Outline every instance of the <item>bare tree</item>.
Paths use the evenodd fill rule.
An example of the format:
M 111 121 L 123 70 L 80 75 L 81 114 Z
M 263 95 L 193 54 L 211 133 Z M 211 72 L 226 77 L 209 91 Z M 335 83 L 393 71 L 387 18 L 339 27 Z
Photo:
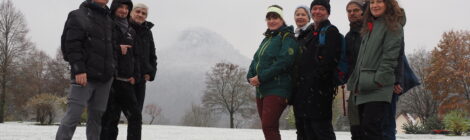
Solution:
M 66 93 L 66 89 L 70 86 L 70 78 L 69 67 L 68 63 L 64 60 L 62 54 L 59 49 L 58 50 L 54 59 L 51 59 L 48 63 L 47 75 L 48 83 L 47 88 L 49 89 L 49 93 L 51 93 L 57 96 L 65 96 L 67 92 Z
M 426 88 L 427 82 L 423 79 L 430 73 L 426 70 L 430 65 L 430 57 L 431 59 L 430 53 L 425 51 L 421 49 L 412 54 L 409 58 L 409 63 L 412 68 L 419 79 L 421 79 L 421 85 L 418 86 L 412 89 L 407 93 L 401 96 L 398 104 L 403 112 L 415 114 L 422 120 L 424 121 L 433 116 L 437 115 L 437 110 L 440 102 L 435 100 L 430 90 Z
M 214 126 L 218 121 L 218 120 L 215 115 L 211 110 L 198 105 L 192 104 L 191 109 L 186 112 L 182 120 L 182 125 L 186 126 L 190 126 L 209 127 Z
M 6 105 L 5 101 L 7 93 L 7 85 L 11 79 L 9 77 L 14 60 L 25 47 L 30 45 L 30 42 L 27 40 L 26 35 L 28 31 L 24 18 L 23 14 L 18 10 L 14 6 L 11 0 L 3 0 L 0 5 L 0 89 L 1 93 L 0 98 L 0 123 L 3 123 L 4 119 L 5 105 Z
M 228 113 L 230 120 L 230 128 L 234 128 L 234 120 L 236 113 L 248 118 L 248 117 L 255 113 L 254 101 L 255 97 L 251 87 L 248 83 L 246 79 L 246 70 L 242 68 L 235 64 L 220 62 L 222 63 L 217 63 L 207 75 L 206 80 L 207 86 L 202 101 L 203 105 L 220 113 Z
M 151 120 L 149 124 L 153 124 L 154 121 L 157 122 L 161 115 L 162 111 L 162 109 L 158 106 L 155 104 L 148 104 L 150 105 L 146 105 L 145 108 L 144 112 L 151 117 Z M 157 121 L 154 120 L 158 119 L 157 120 Z

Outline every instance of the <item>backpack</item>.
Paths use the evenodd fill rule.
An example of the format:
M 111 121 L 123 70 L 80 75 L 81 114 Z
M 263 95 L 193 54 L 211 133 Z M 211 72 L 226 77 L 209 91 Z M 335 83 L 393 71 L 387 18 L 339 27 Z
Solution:
M 336 71 L 334 75 L 336 80 L 336 86 L 342 85 L 346 83 L 347 81 L 348 76 L 349 78 L 348 71 L 349 63 L 348 63 L 346 50 L 347 52 L 345 37 L 341 34 L 340 33 L 341 37 L 340 56 L 338 63 L 336 67 Z M 320 30 L 319 39 L 319 45 L 325 45 L 326 43 L 326 32 L 328 29 L 328 28 L 332 27 L 337 28 L 333 25 L 329 25 L 324 27 L 323 26 Z

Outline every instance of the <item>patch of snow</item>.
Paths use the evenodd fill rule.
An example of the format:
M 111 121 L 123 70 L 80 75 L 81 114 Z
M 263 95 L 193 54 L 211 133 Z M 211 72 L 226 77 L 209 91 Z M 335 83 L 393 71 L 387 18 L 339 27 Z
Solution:
M 216 128 L 189 127 L 179 126 L 148 125 L 147 125 L 143 125 L 142 138 L 144 140 L 219 140 L 259 140 L 264 139 L 262 130 L 258 129 L 238 129 Z M 0 140 L 50 140 L 54 139 L 58 127 L 57 125 L 49 126 L 45 126 L 35 125 L 34 123 L 26 122 L 7 122 L 0 124 Z M 432 135 L 419 135 L 399 134 L 397 136 L 397 140 L 469 140 L 470 136 L 454 136 Z M 75 132 L 73 140 L 86 140 L 85 130 L 85 126 L 78 126 Z M 296 135 L 295 130 L 281 130 L 281 135 L 283 140 L 296 140 Z M 119 125 L 120 135 L 118 136 L 118 140 L 126 140 L 126 135 L 127 125 Z M 350 140 L 350 132 L 335 132 L 338 140 Z

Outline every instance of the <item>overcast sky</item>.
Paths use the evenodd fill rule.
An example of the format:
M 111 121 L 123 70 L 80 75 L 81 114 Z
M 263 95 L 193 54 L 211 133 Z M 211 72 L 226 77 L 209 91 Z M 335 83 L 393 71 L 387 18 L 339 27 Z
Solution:
M 262 34 L 267 28 L 264 20 L 267 7 L 273 4 L 277 4 L 283 7 L 286 20 L 289 25 L 294 24 L 293 13 L 296 7 L 300 5 L 310 5 L 311 0 L 134 0 L 133 3 L 145 3 L 150 7 L 148 20 L 153 22 L 157 25 L 153 30 L 157 45 L 157 55 L 159 50 L 170 47 L 174 44 L 179 33 L 183 30 L 192 27 L 202 27 L 213 31 L 221 35 L 244 55 L 251 58 L 263 38 Z M 406 52 L 410 53 L 419 48 L 424 48 L 429 51 L 436 46 L 440 39 L 443 32 L 453 29 L 458 30 L 470 30 L 470 0 L 399 0 L 399 2 L 406 11 L 407 17 L 407 23 L 405 27 Z M 53 57 L 60 43 L 60 37 L 66 17 L 69 11 L 76 9 L 83 0 L 12 0 L 17 8 L 24 13 L 30 31 L 29 36 L 39 49 L 43 50 Z M 349 29 L 349 24 L 347 19 L 345 10 L 346 4 L 349 0 L 331 0 L 332 12 L 330 16 L 331 22 L 337 26 L 344 35 Z

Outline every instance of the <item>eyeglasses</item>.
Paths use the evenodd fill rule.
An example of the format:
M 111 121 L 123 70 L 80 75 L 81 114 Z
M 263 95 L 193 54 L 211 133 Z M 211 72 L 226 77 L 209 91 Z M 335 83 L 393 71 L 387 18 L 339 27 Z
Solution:
M 356 9 L 348 10 L 347 11 L 348 14 L 354 13 L 357 13 L 363 10 L 359 9 L 360 8 L 354 8 Z

